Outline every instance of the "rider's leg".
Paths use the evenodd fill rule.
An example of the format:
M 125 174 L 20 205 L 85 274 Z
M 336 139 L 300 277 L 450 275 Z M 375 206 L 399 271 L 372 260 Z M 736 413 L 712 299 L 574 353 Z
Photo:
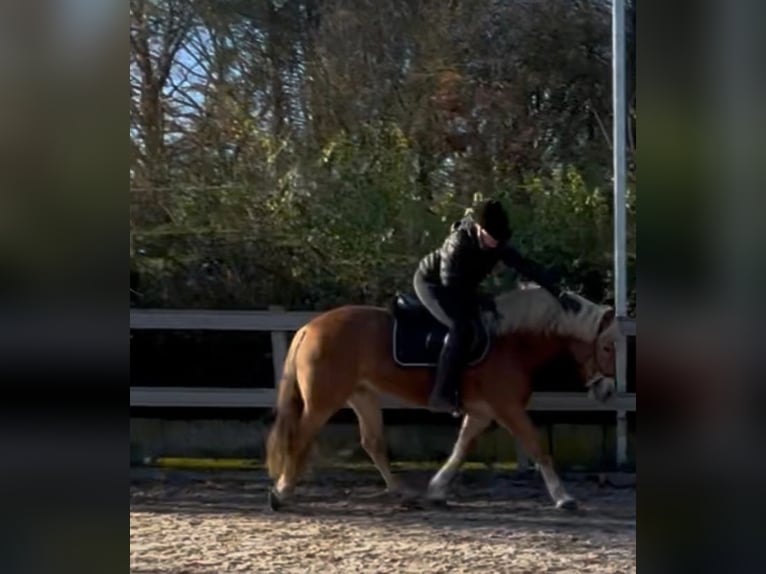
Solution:
M 418 298 L 431 314 L 431 315 L 448 328 L 452 328 L 453 324 L 453 319 L 447 311 L 443 308 L 440 293 L 441 288 L 440 285 L 427 281 L 420 272 L 416 272 L 413 279 L 413 284 L 415 292 Z
M 436 408 L 441 408 L 455 412 L 459 415 L 460 407 L 459 389 L 461 377 L 465 362 L 466 351 L 470 336 L 470 322 L 459 316 L 455 320 L 442 350 L 437 368 L 434 388 L 429 399 L 429 405 Z
M 440 286 L 426 281 L 420 273 L 416 273 L 413 282 L 416 294 L 422 303 L 436 319 L 449 328 L 449 334 L 441 353 L 437 367 L 435 382 L 429 401 L 429 406 L 438 410 L 447 410 L 459 415 L 460 405 L 458 394 L 460 380 L 471 335 L 471 302 L 459 300 L 459 297 Z

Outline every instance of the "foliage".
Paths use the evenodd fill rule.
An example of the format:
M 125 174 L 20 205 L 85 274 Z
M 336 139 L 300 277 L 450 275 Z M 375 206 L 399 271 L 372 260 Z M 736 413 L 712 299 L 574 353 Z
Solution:
M 409 289 L 417 260 L 443 240 L 449 225 L 482 196 L 500 196 L 510 209 L 515 231 L 514 240 L 522 252 L 557 271 L 566 285 L 598 300 L 608 300 L 612 267 L 609 30 L 609 3 L 600 1 L 534 0 L 530 2 L 357 2 L 348 1 L 248 2 L 131 0 L 131 277 L 141 305 L 161 306 L 325 308 L 347 302 L 385 303 L 396 290 Z M 631 183 L 628 224 L 632 299 L 635 256 L 634 105 L 628 110 Z M 487 289 L 506 288 L 515 277 L 502 271 Z M 634 22 L 635 3 L 628 2 L 629 22 Z M 631 103 L 635 83 L 628 73 Z

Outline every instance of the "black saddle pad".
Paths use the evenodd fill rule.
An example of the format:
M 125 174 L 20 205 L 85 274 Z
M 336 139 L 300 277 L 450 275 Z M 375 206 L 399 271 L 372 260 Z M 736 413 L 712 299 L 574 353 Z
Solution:
M 414 294 L 401 293 L 396 296 L 392 306 L 393 318 L 393 353 L 395 362 L 401 366 L 424 367 L 436 367 L 448 331 L 447 327 L 434 318 Z M 474 365 L 483 360 L 489 349 L 491 339 L 479 316 L 473 321 L 473 332 L 468 359 L 468 365 Z

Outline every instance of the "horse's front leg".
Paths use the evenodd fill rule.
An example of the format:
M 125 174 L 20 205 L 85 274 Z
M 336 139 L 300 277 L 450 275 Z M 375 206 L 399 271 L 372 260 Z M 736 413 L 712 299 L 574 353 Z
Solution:
M 552 459 L 543 449 L 539 434 L 524 408 L 520 405 L 505 406 L 495 409 L 497 420 L 519 439 L 522 445 L 529 455 L 539 466 L 547 489 L 557 508 L 572 510 L 577 507 L 577 503 L 568 493 L 554 469 Z
M 476 438 L 489 426 L 491 418 L 469 414 L 464 417 L 459 435 L 450 457 L 437 473 L 430 481 L 427 493 L 427 499 L 435 501 L 443 501 L 446 497 L 448 487 L 473 446 Z

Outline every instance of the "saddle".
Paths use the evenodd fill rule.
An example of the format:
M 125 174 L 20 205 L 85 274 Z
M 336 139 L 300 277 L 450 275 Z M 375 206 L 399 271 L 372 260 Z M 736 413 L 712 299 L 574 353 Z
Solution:
M 393 358 L 398 365 L 405 367 L 436 367 L 449 329 L 432 316 L 428 310 L 420 301 L 415 294 L 404 292 L 396 293 L 390 307 L 393 317 Z M 467 365 L 473 366 L 481 362 L 488 353 L 491 342 L 491 337 L 483 318 L 484 311 L 495 311 L 491 301 L 481 301 L 477 315 L 473 321 L 472 335 L 468 350 Z

